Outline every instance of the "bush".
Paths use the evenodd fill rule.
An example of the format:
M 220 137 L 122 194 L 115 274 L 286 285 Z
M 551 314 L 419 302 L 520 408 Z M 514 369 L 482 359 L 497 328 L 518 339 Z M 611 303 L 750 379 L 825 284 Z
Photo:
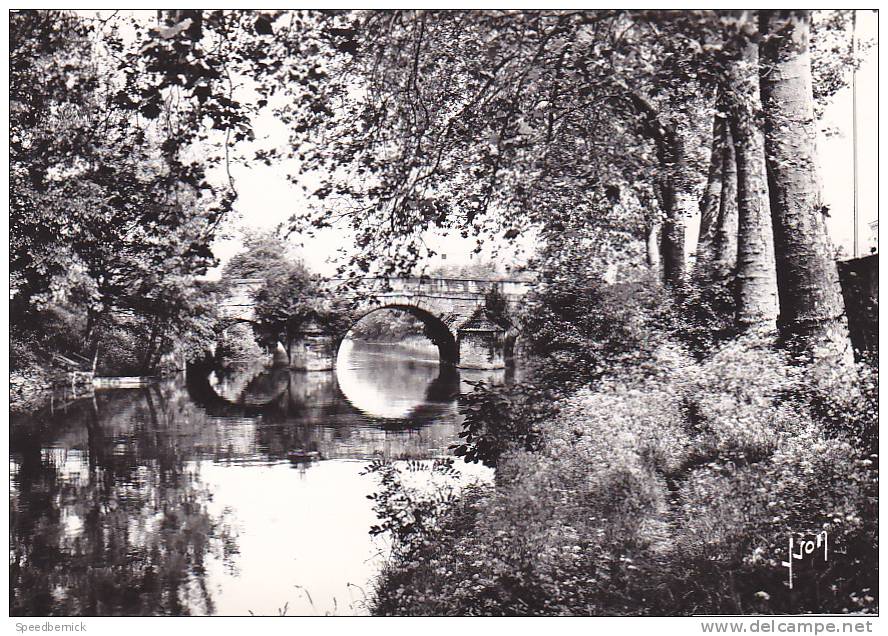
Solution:
M 728 459 L 738 463 L 754 462 L 767 457 L 776 449 L 781 433 L 793 433 L 798 423 L 794 405 L 783 404 L 782 398 L 798 391 L 803 371 L 791 365 L 785 355 L 773 349 L 769 340 L 746 336 L 728 343 L 703 362 L 693 366 L 694 371 L 682 380 L 680 389 L 685 396 L 686 416 L 696 431 L 694 463 L 703 463 L 712 459 Z
M 140 321 L 133 320 L 116 324 L 106 323 L 98 334 L 98 352 L 97 375 L 112 376 L 120 376 L 141 375 L 145 372 L 144 363 L 145 347 L 148 341 L 148 327 Z
M 654 349 L 643 368 L 617 368 L 594 385 L 559 400 L 555 415 L 521 420 L 533 423 L 534 449 L 479 436 L 475 451 L 497 448 L 497 483 L 437 512 L 435 541 L 420 543 L 408 556 L 394 559 L 379 582 L 374 610 L 382 614 L 460 615 L 531 615 L 872 612 L 878 609 L 877 459 L 856 434 L 819 416 L 803 390 L 806 374 L 765 342 L 745 337 L 721 346 L 712 356 L 700 363 L 681 347 L 666 343 Z M 798 563 L 792 592 L 786 585 L 788 540 L 792 534 L 811 535 L 826 530 L 832 555 L 826 564 Z M 504 412 L 501 430 L 526 434 L 512 412 Z M 492 422 L 497 407 L 504 411 L 512 406 L 497 395 L 485 421 Z M 846 423 L 864 419 L 863 413 L 846 417 Z
M 687 355 L 669 334 L 675 323 L 668 294 L 654 277 L 631 283 L 608 285 L 598 273 L 588 267 L 578 267 L 570 276 L 549 277 L 527 297 L 518 317 L 523 332 L 522 345 L 530 356 L 523 381 L 514 386 L 494 387 L 478 384 L 472 393 L 461 398 L 464 443 L 455 446 L 455 453 L 469 461 L 479 461 L 493 467 L 502 453 L 513 448 L 533 450 L 540 444 L 539 422 L 557 415 L 557 399 L 608 375 L 632 376 L 661 373 L 664 368 L 650 362 L 670 347 L 681 356 Z M 492 294 L 487 298 L 488 312 L 504 307 L 502 300 Z
M 253 363 L 264 356 L 264 352 L 257 342 L 252 326 L 246 323 L 235 323 L 223 332 L 217 344 L 216 355 L 217 360 L 223 367 L 240 366 Z
M 523 383 L 515 385 L 488 385 L 483 382 L 467 382 L 475 388 L 471 393 L 460 396 L 460 410 L 464 417 L 462 432 L 458 435 L 464 441 L 451 447 L 455 455 L 464 458 L 466 462 L 480 462 L 487 466 L 495 467 L 500 456 L 507 451 L 517 449 L 532 451 L 539 447 L 540 435 L 538 428 L 540 422 L 553 415 L 557 407 L 553 402 L 552 392 L 531 383 Z
M 381 490 L 367 497 L 374 501 L 374 510 L 381 523 L 370 528 L 371 535 L 389 534 L 394 541 L 393 546 L 399 556 L 408 558 L 424 545 L 434 539 L 440 519 L 454 500 L 459 474 L 453 467 L 453 458 L 439 458 L 429 462 L 410 460 L 401 468 L 392 462 L 379 460 L 372 462 L 361 474 L 379 476 Z M 424 475 L 428 479 L 419 487 L 411 482 L 410 476 Z
M 51 363 L 52 353 L 67 355 L 72 353 L 83 354 L 83 343 L 82 338 L 85 327 L 85 319 L 72 308 L 62 304 L 52 304 L 39 311 L 32 311 L 23 319 L 19 315 L 17 323 L 10 324 L 10 362 L 13 369 L 23 369 L 29 366 Z
M 737 327 L 734 319 L 736 306 L 732 281 L 721 278 L 717 272 L 709 271 L 705 267 L 696 269 L 693 277 L 674 291 L 674 310 L 671 316 L 672 322 L 670 332 L 701 360 L 714 350 L 737 335 Z
M 856 366 L 856 382 L 852 384 L 828 384 L 821 386 L 819 382 L 807 383 L 800 391 L 800 398 L 824 426 L 826 432 L 831 435 L 842 435 L 851 437 L 855 443 L 868 453 L 878 453 L 878 357 L 871 354 L 864 357 Z
M 810 430 L 782 439 L 774 453 L 764 462 L 740 466 L 722 461 L 694 470 L 681 490 L 681 506 L 674 519 L 681 530 L 676 535 L 676 548 L 670 555 L 669 572 L 686 572 L 693 583 L 678 611 L 717 613 L 771 612 L 778 613 L 872 611 L 876 609 L 877 567 L 876 497 L 878 480 L 871 461 L 861 457 L 860 451 L 846 441 L 820 438 L 816 431 Z M 790 593 L 787 586 L 788 571 L 780 563 L 787 559 L 789 536 L 810 537 L 826 530 L 831 558 L 825 563 L 795 562 L 794 590 Z
M 9 353 L 10 357 L 10 371 L 20 371 L 27 370 L 36 366 L 40 363 L 41 356 L 36 336 L 34 334 L 20 331 L 11 326 L 9 341 L 10 349 Z
M 573 277 L 545 281 L 527 297 L 521 313 L 528 350 L 535 359 L 535 377 L 550 386 L 563 388 L 567 391 L 583 386 L 619 369 L 630 369 L 642 363 L 661 345 L 669 340 L 674 321 L 670 296 L 654 278 L 628 283 L 609 285 L 598 274 L 584 270 Z

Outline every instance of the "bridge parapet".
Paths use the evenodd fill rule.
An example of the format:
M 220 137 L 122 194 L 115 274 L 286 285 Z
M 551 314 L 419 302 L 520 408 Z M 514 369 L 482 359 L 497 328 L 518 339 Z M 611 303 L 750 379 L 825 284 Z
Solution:
M 483 296 L 493 287 L 505 296 L 518 298 L 523 297 L 532 286 L 532 282 L 513 280 L 410 277 L 385 279 L 376 277 L 361 278 L 359 285 L 354 288 L 354 293 L 374 294 L 411 293 L 430 295 L 442 295 L 455 294 L 460 295 Z M 339 278 L 328 279 L 331 286 L 350 283 L 350 279 Z

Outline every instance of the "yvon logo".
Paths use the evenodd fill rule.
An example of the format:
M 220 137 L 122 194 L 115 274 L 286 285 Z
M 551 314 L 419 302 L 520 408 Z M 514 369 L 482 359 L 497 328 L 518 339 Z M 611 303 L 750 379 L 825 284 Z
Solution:
M 822 531 L 811 539 L 803 539 L 796 540 L 791 534 L 789 538 L 788 561 L 782 561 L 781 565 L 788 568 L 789 585 L 789 589 L 793 589 L 793 561 L 798 560 L 800 561 L 810 556 L 815 559 L 817 556 L 812 556 L 815 550 L 823 549 L 823 561 L 826 562 L 829 556 L 828 547 L 828 536 L 826 531 Z M 793 551 L 797 548 L 797 552 Z

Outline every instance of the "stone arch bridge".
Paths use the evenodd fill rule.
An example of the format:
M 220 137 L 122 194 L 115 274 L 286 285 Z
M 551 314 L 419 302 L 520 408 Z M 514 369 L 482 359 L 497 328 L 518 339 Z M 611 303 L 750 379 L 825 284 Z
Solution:
M 402 278 L 362 278 L 354 291 L 343 292 L 344 296 L 354 302 L 355 322 L 375 311 L 382 309 L 400 309 L 417 317 L 425 324 L 427 334 L 438 347 L 441 361 L 464 368 L 493 369 L 505 367 L 517 335 L 515 327 L 498 325 L 484 310 L 486 295 L 494 289 L 502 296 L 508 309 L 515 309 L 532 284 L 526 281 L 504 280 L 406 277 Z M 287 357 L 291 368 L 307 370 L 327 370 L 333 368 L 342 336 L 330 333 L 313 323 L 290 339 Z M 223 315 L 231 321 L 256 322 L 252 295 L 263 283 L 263 279 L 236 279 L 226 281 L 231 292 L 222 304 Z M 328 287 L 336 289 L 345 279 L 328 279 Z

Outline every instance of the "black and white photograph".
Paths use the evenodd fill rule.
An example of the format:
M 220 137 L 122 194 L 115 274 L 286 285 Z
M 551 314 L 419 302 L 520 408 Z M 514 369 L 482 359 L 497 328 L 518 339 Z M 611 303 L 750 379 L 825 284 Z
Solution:
M 9 632 L 155 633 L 159 631 L 292 633 L 313 616 L 340 630 L 492 629 L 491 617 L 585 617 L 582 621 L 506 624 L 495 629 L 559 629 L 581 633 L 874 633 L 879 623 L 878 179 L 879 15 L 876 9 L 726 9 L 724 8 L 389 8 L 176 9 L 14 8 L 8 10 L 8 281 Z M 441 617 L 485 617 L 487 622 L 442 623 Z M 372 617 L 428 617 L 421 622 L 374 621 Z

